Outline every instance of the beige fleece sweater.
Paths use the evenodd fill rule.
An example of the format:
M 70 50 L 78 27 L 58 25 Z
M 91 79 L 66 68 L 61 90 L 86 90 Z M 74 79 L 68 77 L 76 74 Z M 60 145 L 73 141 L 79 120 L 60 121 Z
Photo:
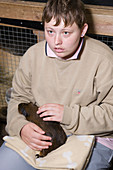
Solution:
M 6 128 L 10 136 L 18 136 L 22 127 L 28 123 L 24 117 L 18 113 L 18 104 L 22 102 L 35 102 L 39 105 L 42 105 L 46 103 L 58 103 L 64 105 L 64 114 L 62 122 L 63 127 L 67 133 L 80 134 L 84 135 L 87 134 L 93 134 L 99 136 L 107 135 L 113 136 L 113 51 L 108 47 L 104 44 L 96 40 L 86 37 L 84 41 L 84 44 L 80 53 L 78 59 L 68 61 L 56 58 L 46 56 L 45 51 L 45 41 L 39 43 L 29 48 L 21 60 L 18 68 L 16 71 L 13 81 L 13 85 L 14 91 L 12 95 L 12 98 L 9 104 L 8 109 L 7 124 Z

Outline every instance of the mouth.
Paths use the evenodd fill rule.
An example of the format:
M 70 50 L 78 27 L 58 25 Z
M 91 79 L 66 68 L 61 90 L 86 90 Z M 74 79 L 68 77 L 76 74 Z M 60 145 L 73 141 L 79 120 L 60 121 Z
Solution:
M 54 51 L 58 53 L 60 53 L 64 52 L 64 49 L 62 48 L 54 48 Z

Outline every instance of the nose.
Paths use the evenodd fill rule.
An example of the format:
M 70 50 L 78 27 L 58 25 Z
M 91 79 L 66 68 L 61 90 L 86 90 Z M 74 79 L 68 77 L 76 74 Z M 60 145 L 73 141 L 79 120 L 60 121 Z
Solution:
M 55 45 L 59 45 L 62 44 L 62 40 L 61 35 L 59 35 L 59 34 L 55 36 L 55 40 L 53 41 L 55 41 Z

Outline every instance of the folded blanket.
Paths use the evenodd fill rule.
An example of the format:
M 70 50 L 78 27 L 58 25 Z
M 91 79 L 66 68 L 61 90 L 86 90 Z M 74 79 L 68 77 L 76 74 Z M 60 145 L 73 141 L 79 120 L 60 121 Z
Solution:
M 39 152 L 33 150 L 24 143 L 21 139 L 21 138 L 15 136 L 15 137 L 6 136 L 3 138 L 5 142 L 6 146 L 14 150 L 19 154 L 32 166 L 37 169 L 41 169 L 56 170 L 79 170 L 84 169 L 88 161 L 94 144 L 95 138 L 93 135 L 73 135 L 69 137 L 68 138 L 66 142 L 66 143 L 57 149 L 51 152 L 46 156 L 42 158 L 37 158 L 36 155 L 40 153 Z

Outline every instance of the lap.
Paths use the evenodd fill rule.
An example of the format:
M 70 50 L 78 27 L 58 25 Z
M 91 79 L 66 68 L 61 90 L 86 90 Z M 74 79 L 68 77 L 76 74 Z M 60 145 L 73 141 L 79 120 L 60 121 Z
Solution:
M 1 169 L 6 170 L 14 170 L 12 169 L 21 170 L 37 170 L 31 166 L 17 153 L 11 149 L 5 146 L 5 144 L 3 144 L 0 148 L 0 165 Z
M 86 169 L 87 170 L 93 170 L 91 169 L 96 170 L 109 170 L 109 169 L 111 166 L 112 161 L 113 157 L 113 150 L 110 149 L 103 145 L 99 143 L 96 143 L 94 148 L 93 151 L 92 155 L 91 156 L 91 160 L 90 158 L 89 163 Z
M 10 170 L 14 169 L 19 170 L 37 170 L 31 166 L 17 153 L 11 149 L 5 146 L 5 144 L 3 144 L 0 148 L 0 167 L 4 170 Z M 110 149 L 99 143 L 96 143 L 90 160 L 88 165 L 86 169 L 87 170 L 108 170 L 111 166 L 111 161 L 113 158 L 113 150 Z

